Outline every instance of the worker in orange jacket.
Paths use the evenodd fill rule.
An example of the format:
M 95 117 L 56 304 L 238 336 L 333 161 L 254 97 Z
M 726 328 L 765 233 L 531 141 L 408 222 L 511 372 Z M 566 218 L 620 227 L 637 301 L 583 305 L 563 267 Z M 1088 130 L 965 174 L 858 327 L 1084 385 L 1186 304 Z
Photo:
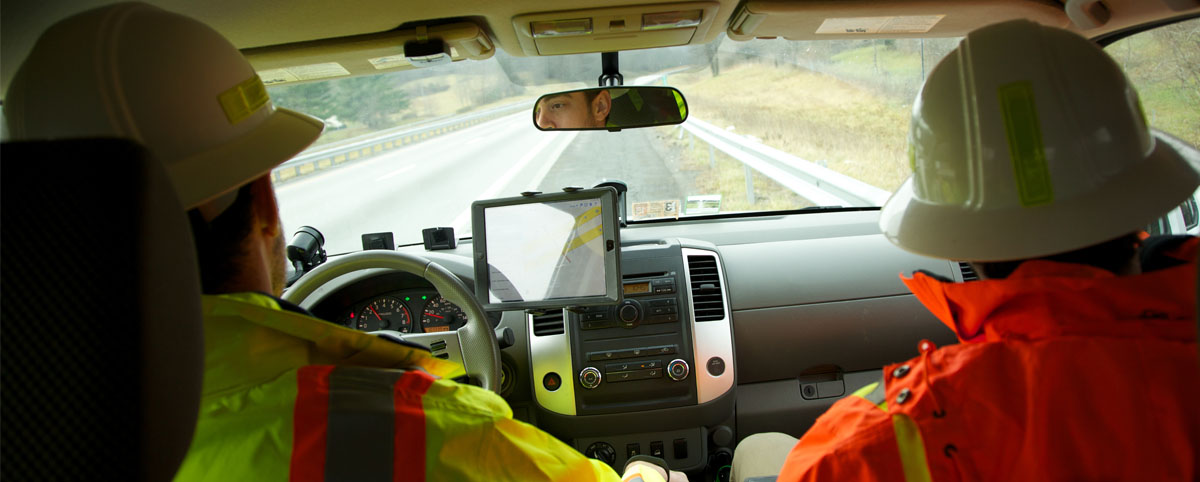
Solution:
M 990 26 L 973 32 L 932 71 L 915 104 L 909 139 L 913 175 L 881 209 L 882 232 L 897 246 L 922 255 L 970 262 L 982 280 L 958 283 L 922 271 L 902 279 L 919 300 L 958 336 L 960 344 L 939 348 L 922 341 L 917 358 L 884 367 L 882 378 L 833 405 L 799 441 L 782 434 L 755 434 L 737 447 L 733 468 L 735 481 L 777 472 L 779 480 L 1196 480 L 1200 475 L 1200 370 L 1197 363 L 1196 284 L 1197 237 L 1141 238 L 1139 230 L 1193 194 L 1200 183 L 1197 149 L 1149 130 L 1135 92 L 1114 62 L 1097 46 L 1073 33 L 1020 20 Z

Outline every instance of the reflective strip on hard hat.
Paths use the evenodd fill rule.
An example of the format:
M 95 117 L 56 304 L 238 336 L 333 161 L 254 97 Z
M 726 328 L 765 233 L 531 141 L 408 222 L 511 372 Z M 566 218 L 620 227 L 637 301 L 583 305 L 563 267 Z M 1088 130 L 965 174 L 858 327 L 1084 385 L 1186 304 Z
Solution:
M 998 90 L 1000 111 L 1002 115 L 1021 206 L 1028 207 L 1053 203 L 1053 186 L 1044 150 L 1044 146 L 1035 103 L 1032 83 L 1028 81 L 1021 81 L 1000 86 Z
M 218 95 L 218 101 L 230 124 L 236 124 L 254 113 L 270 100 L 265 87 L 258 75 L 254 76 L 223 92 Z
M 919 428 L 916 424 L 907 414 L 897 413 L 892 416 L 893 426 L 900 458 L 906 482 L 931 482 L 931 477 L 926 458 L 923 442 Z
M 878 408 L 886 412 L 887 408 L 885 388 L 885 384 L 882 380 L 862 387 L 851 395 L 865 399 L 870 402 Z

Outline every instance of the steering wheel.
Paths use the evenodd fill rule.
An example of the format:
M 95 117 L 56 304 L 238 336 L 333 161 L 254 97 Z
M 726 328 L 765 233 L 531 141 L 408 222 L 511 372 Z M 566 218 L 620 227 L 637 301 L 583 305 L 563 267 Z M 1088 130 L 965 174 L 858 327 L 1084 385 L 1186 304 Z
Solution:
M 444 342 L 451 360 L 462 362 L 468 376 L 478 381 L 483 388 L 498 393 L 500 388 L 500 351 L 496 335 L 487 319 L 483 308 L 463 282 L 444 267 L 420 256 L 393 251 L 379 250 L 370 250 L 338 257 L 320 266 L 302 277 L 284 294 L 283 299 L 298 305 L 325 284 L 343 275 L 359 270 L 380 268 L 418 275 L 430 282 L 443 297 L 463 310 L 467 317 L 466 325 L 456 331 L 429 333 L 407 334 L 391 331 L 384 332 L 427 347 L 439 341 Z

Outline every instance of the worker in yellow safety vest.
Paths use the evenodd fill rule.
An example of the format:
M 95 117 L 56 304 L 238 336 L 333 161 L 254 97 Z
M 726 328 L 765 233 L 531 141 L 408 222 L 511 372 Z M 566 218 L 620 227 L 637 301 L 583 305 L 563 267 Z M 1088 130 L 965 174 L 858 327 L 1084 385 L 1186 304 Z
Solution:
M 505 401 L 492 392 L 447 379 L 463 372 L 460 365 L 432 357 L 426 348 L 403 344 L 322 321 L 277 298 L 282 292 L 285 255 L 270 169 L 312 144 L 324 127 L 318 119 L 273 105 L 261 80 L 237 49 L 214 30 L 197 21 L 144 4 L 122 3 L 84 12 L 49 27 L 19 69 L 6 96 L 4 113 L 14 140 L 93 137 L 126 138 L 142 143 L 165 167 L 192 223 L 202 278 L 206 362 L 200 413 L 192 445 L 175 479 L 182 481 L 203 480 L 621 480 L 611 467 L 583 455 L 547 433 L 515 419 Z M 687 480 L 650 463 L 636 462 L 627 465 L 624 480 Z

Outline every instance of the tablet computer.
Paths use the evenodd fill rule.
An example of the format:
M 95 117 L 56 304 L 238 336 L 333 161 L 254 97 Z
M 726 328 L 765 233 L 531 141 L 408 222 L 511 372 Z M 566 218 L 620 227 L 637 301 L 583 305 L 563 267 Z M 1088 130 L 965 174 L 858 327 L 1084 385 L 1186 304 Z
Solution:
M 615 304 L 621 300 L 617 192 L 611 186 L 577 191 L 478 201 L 472 204 L 473 245 L 476 295 L 486 310 L 535 309 L 560 309 L 564 307 Z

